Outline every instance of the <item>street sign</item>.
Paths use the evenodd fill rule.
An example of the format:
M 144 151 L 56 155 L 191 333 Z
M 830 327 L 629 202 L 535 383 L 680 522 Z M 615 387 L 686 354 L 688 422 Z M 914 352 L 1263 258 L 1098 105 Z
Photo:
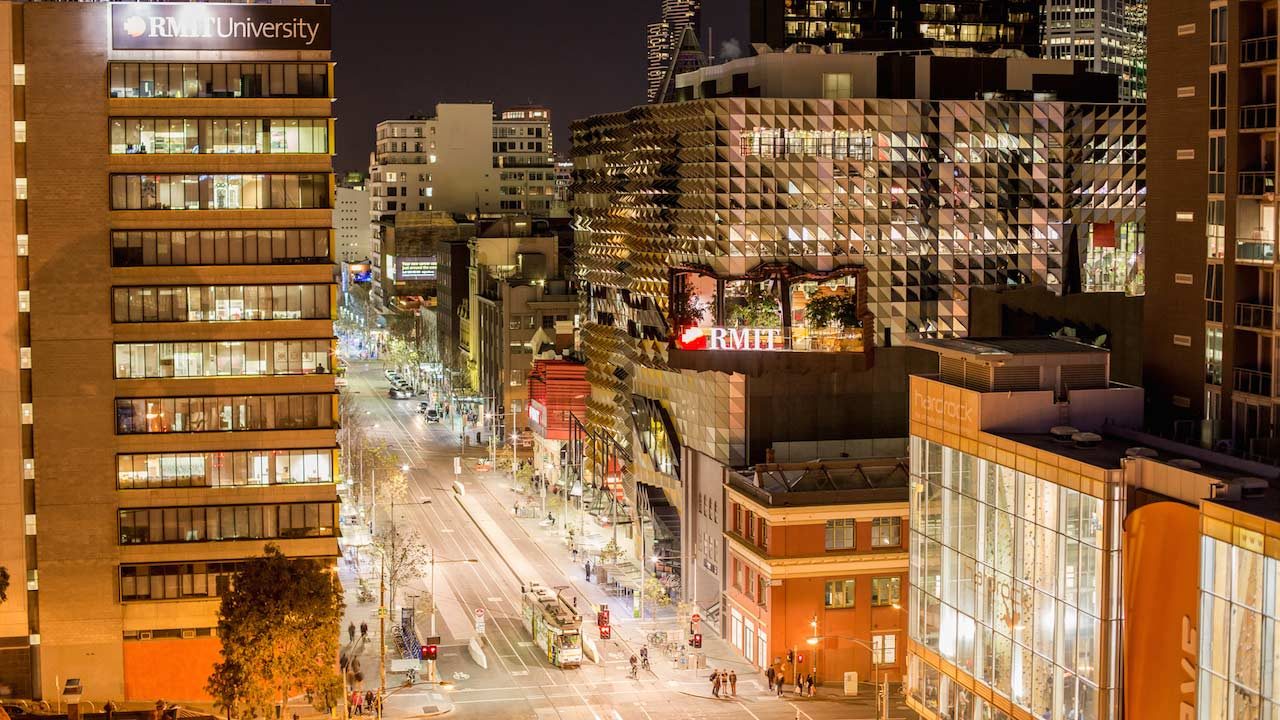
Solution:
M 462 471 L 462 457 L 453 457 L 453 471 L 455 475 L 461 475 Z
M 701 619 L 701 618 L 700 614 L 694 613 L 696 614 L 693 614 L 691 619 L 694 624 L 700 623 Z
M 474 609 L 474 613 L 477 619 L 483 618 L 485 614 L 485 611 L 483 607 L 477 607 Z

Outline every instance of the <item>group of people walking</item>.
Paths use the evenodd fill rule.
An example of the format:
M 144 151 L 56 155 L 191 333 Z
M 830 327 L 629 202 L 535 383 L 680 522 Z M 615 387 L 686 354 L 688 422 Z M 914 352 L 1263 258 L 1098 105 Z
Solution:
M 349 706 L 350 710 L 353 715 L 362 715 L 366 714 L 377 715 L 379 699 L 375 693 L 371 690 L 367 690 L 362 693 L 358 690 L 353 690 L 349 698 Z
M 766 676 L 770 691 L 776 692 L 777 696 L 782 697 L 787 683 L 787 669 L 785 664 L 777 662 L 766 670 Z M 815 693 L 815 678 L 812 672 L 802 676 L 797 673 L 795 689 L 796 694 L 806 697 L 813 697 Z

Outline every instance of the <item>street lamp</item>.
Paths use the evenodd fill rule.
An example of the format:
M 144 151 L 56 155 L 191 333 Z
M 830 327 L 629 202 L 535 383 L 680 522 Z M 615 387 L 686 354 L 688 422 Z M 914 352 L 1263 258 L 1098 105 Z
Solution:
M 877 697 L 877 717 L 881 720 L 888 720 L 888 693 L 887 680 L 883 686 L 880 679 L 881 671 L 880 667 L 883 663 L 878 663 L 876 651 L 872 644 L 858 638 L 842 635 L 832 635 L 833 638 L 847 640 L 869 651 Z M 825 639 L 817 634 L 817 617 L 815 614 L 810 624 L 814 632 L 813 636 L 805 640 L 807 644 L 816 648 Z M 891 604 L 893 608 L 900 611 L 902 608 L 900 604 Z

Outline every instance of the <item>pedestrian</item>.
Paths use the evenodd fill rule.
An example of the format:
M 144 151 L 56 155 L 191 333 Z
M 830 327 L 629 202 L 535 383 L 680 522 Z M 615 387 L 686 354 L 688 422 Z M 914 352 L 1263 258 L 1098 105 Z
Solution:
M 592 571 L 592 567 L 589 558 L 584 565 L 584 572 L 586 580 L 589 582 L 591 581 Z
M 367 712 L 371 713 L 375 713 L 375 697 L 372 690 L 366 690 L 364 701 L 364 706 Z
M 773 665 L 770 665 L 766 672 L 766 676 L 769 690 L 772 691 L 774 688 L 774 683 L 776 675 L 776 671 Z
M 776 679 L 776 689 L 777 697 L 781 698 L 783 695 L 785 687 L 785 674 L 779 673 Z
M 360 632 L 362 640 L 367 639 L 368 633 L 368 627 L 367 622 L 362 622 L 360 626 Z
M 720 673 L 719 669 L 714 669 L 711 675 L 711 680 L 713 697 L 718 698 L 721 696 L 719 695 L 721 686 Z
M 363 698 L 359 690 L 352 690 L 350 703 L 354 714 L 358 715 L 362 714 L 362 700 Z
M 812 673 L 809 673 L 806 677 L 805 684 L 806 682 L 806 692 L 805 694 L 809 697 L 813 697 L 814 693 L 815 679 Z
M 729 678 L 730 690 L 732 696 L 736 698 L 736 690 L 737 678 L 736 671 L 731 670 L 729 674 Z
M 572 547 L 574 548 L 571 548 L 571 552 L 572 560 L 576 563 L 578 555 L 578 551 L 576 547 Z
M 348 633 L 350 641 L 354 642 L 355 637 L 356 629 L 354 622 L 350 622 L 348 628 Z

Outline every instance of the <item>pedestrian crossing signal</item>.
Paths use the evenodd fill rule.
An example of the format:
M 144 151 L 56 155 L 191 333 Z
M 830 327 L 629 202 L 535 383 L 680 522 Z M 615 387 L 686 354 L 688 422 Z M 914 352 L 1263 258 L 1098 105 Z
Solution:
M 425 658 L 428 660 L 433 661 L 437 660 L 438 654 L 438 646 L 434 644 L 430 644 L 424 647 L 425 653 Z
M 599 625 L 600 639 L 605 640 L 611 639 L 611 625 Z
M 695 633 L 692 638 L 692 646 L 696 649 L 700 649 L 702 646 L 702 635 L 699 633 Z

